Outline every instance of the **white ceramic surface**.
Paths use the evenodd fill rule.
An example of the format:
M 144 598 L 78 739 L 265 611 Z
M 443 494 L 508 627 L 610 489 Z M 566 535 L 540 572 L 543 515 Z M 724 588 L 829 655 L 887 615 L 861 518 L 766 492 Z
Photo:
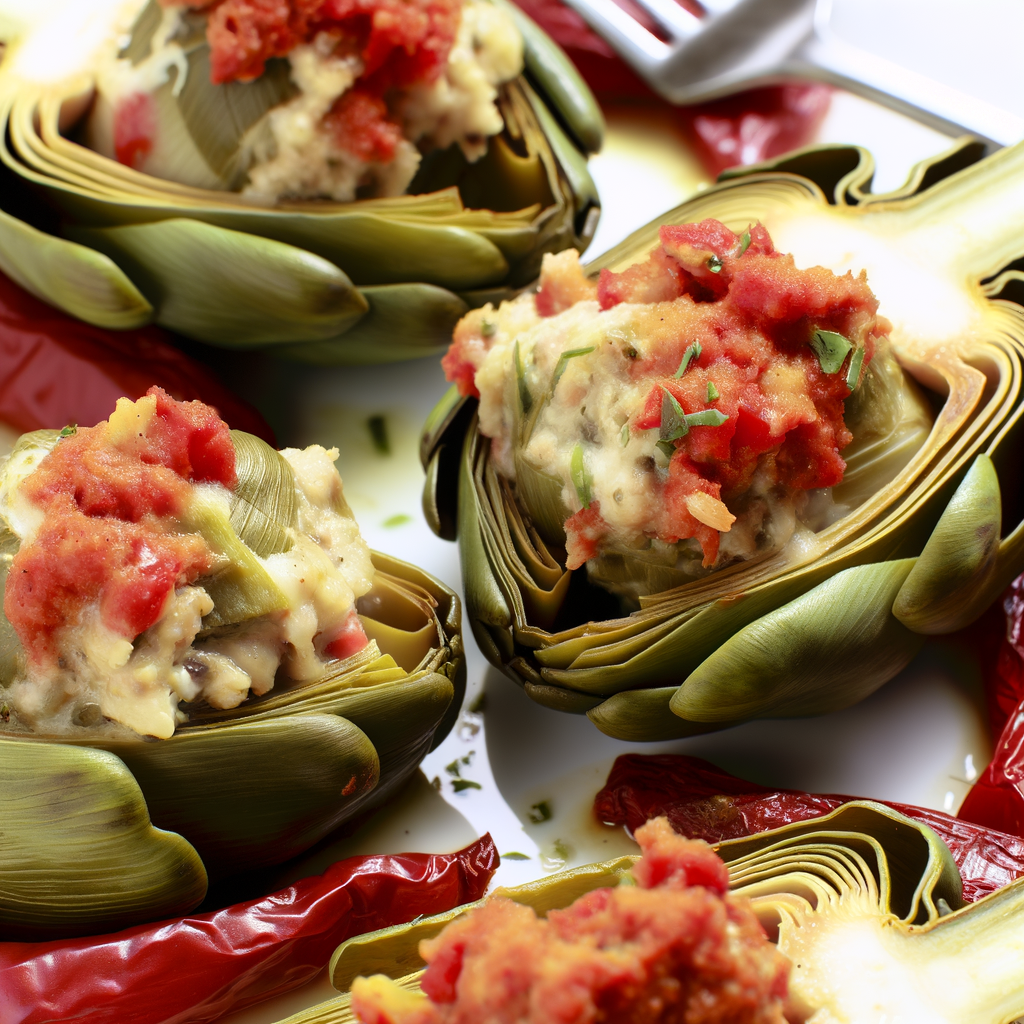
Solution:
M 952 811 L 990 757 L 976 668 L 967 655 L 945 643 L 930 643 L 902 674 L 859 706 L 818 719 L 760 722 L 689 740 L 648 745 L 623 743 L 600 734 L 585 717 L 561 715 L 536 705 L 483 660 L 468 631 L 469 695 L 460 725 L 427 760 L 406 794 L 359 830 L 303 865 L 304 874 L 322 870 L 331 860 L 357 853 L 454 850 L 489 830 L 502 853 L 516 852 L 528 858 L 503 861 L 496 879 L 512 885 L 560 868 L 609 857 L 636 847 L 621 831 L 597 824 L 589 808 L 616 755 L 629 751 L 684 752 L 701 756 L 743 777 L 772 785 L 891 799 Z M 346 494 L 371 545 L 414 562 L 460 590 L 457 547 L 431 535 L 419 507 L 423 475 L 416 456 L 420 424 L 446 386 L 435 359 L 389 367 L 304 371 L 289 385 L 296 402 L 290 443 L 338 444 Z M 608 142 L 591 164 L 604 202 L 603 220 L 589 255 L 596 255 L 708 183 L 665 113 L 625 107 L 610 110 Z M 819 134 L 819 142 L 858 142 L 877 157 L 876 191 L 899 186 L 914 163 L 947 148 L 951 140 L 901 116 L 847 94 L 838 94 Z M 269 1024 L 334 994 L 324 975 L 302 990 L 222 1019 L 229 1024 Z M 378 413 L 386 417 L 392 454 L 384 457 L 374 450 L 365 420 Z M 547 800 L 552 817 L 539 825 L 530 822 L 532 806 Z M 456 773 L 481 787 L 455 791 Z

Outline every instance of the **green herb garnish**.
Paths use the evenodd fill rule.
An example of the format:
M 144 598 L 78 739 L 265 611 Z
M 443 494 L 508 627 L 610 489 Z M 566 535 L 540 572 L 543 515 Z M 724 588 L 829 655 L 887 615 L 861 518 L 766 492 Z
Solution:
M 660 439 L 664 441 L 673 441 L 687 435 L 689 430 L 685 412 L 673 394 L 663 387 L 663 394 L 661 414 Z
M 387 518 L 382 525 L 386 528 L 393 528 L 404 525 L 413 521 L 413 517 L 404 513 L 398 513 Z
M 827 374 L 834 374 L 839 372 L 846 357 L 853 347 L 852 343 L 842 335 L 836 332 L 824 330 L 814 330 L 810 343 L 818 358 L 822 371 Z
M 497 330 L 497 326 L 494 322 L 484 318 L 481 323 L 480 332 L 482 337 L 488 338 L 493 336 Z
M 749 229 L 742 234 L 740 241 L 740 246 L 736 254 L 737 258 L 743 255 L 747 250 L 751 243 L 751 237 Z
M 861 370 L 864 361 L 865 351 L 863 348 L 856 349 L 851 357 L 847 373 L 846 382 L 848 387 L 851 392 L 855 390 L 858 384 Z
M 719 399 L 720 395 L 714 383 L 709 380 L 707 384 L 707 401 L 712 402 Z
M 686 423 L 688 427 L 699 426 L 720 426 L 728 420 L 729 416 L 716 409 L 705 409 L 697 412 L 686 414 Z
M 369 417 L 366 422 L 374 449 L 378 454 L 386 456 L 390 455 L 391 451 L 387 428 L 386 420 L 383 415 L 375 415 Z
M 514 344 L 513 352 L 514 362 L 519 398 L 523 413 L 525 414 L 529 412 L 533 404 L 533 398 L 531 394 L 525 377 L 525 373 L 521 357 L 519 342 L 517 338 Z
M 675 446 L 673 442 L 663 439 L 656 442 L 656 446 L 665 456 L 670 461 L 675 451 Z
M 592 479 L 586 467 L 584 459 L 584 452 L 581 444 L 577 443 L 572 452 L 570 462 L 570 475 L 579 500 L 584 509 L 588 509 L 592 499 L 591 487 Z
M 679 366 L 674 375 L 676 379 L 680 378 L 684 375 L 692 360 L 699 359 L 702 352 L 700 342 L 696 342 L 687 347 Z
M 460 778 L 452 781 L 453 791 L 457 793 L 472 789 L 481 790 L 482 786 L 474 781 Z
M 552 819 L 553 815 L 552 809 L 549 801 L 545 800 L 532 805 L 528 813 L 528 819 L 533 824 L 540 824 Z
M 716 255 L 712 255 L 706 262 L 706 265 L 712 273 L 718 273 L 721 271 L 723 264 L 722 260 Z
M 567 366 L 569 359 L 582 355 L 587 354 L 594 351 L 594 346 L 589 346 L 563 352 L 559 358 L 552 378 L 551 389 L 553 393 L 557 385 Z
M 502 860 L 517 861 L 527 861 L 531 859 L 531 857 L 518 851 L 514 851 L 503 854 L 499 854 Z
M 58 435 L 58 438 L 63 438 L 75 435 L 77 432 L 77 424 L 69 424 L 61 429 Z
M 630 430 L 628 422 L 623 424 L 620 434 L 620 444 L 623 448 L 628 445 L 630 438 Z
M 719 426 L 727 421 L 728 416 L 717 409 L 707 409 L 692 413 L 685 413 L 678 401 L 668 390 L 663 388 L 660 435 L 658 447 L 670 457 L 670 453 L 663 447 L 662 442 L 671 442 L 687 435 L 692 426 Z

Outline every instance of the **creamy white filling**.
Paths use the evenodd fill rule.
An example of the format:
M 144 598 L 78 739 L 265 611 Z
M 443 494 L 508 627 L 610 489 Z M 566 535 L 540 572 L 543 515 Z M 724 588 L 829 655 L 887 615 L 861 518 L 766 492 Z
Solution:
M 583 507 L 572 472 L 573 449 L 582 444 L 591 495 L 610 531 L 603 550 L 634 557 L 696 577 L 707 575 L 699 544 L 693 539 L 669 545 L 654 539 L 653 519 L 667 475 L 668 459 L 657 447 L 660 429 L 638 430 L 628 422 L 643 407 L 652 380 L 630 374 L 632 362 L 647 355 L 651 343 L 637 326 L 646 306 L 624 302 L 602 311 L 595 300 L 579 301 L 554 317 L 539 317 L 532 293 L 495 308 L 487 306 L 479 315 L 486 324 L 487 344 L 463 349 L 476 367 L 474 381 L 480 393 L 479 430 L 491 440 L 491 454 L 498 471 L 513 481 L 524 464 L 561 483 L 562 514 L 567 517 Z M 828 526 L 846 510 L 833 505 L 830 490 L 787 492 L 777 487 L 770 460 L 763 460 L 748 491 L 730 510 L 738 518 L 723 532 L 716 567 L 781 550 L 794 539 L 805 545 L 814 532 Z M 780 360 L 763 374 L 768 422 L 775 416 L 774 393 L 790 416 L 795 396 L 804 392 L 804 368 Z M 525 438 L 516 411 L 520 405 L 515 353 L 534 403 L 532 427 Z M 627 582 L 605 582 L 610 588 L 632 594 L 635 588 Z M 817 416 L 809 397 L 804 396 L 809 418 Z M 605 569 L 591 563 L 601 577 Z
M 299 510 L 289 551 L 258 560 L 286 598 L 287 608 L 200 636 L 203 618 L 214 610 L 214 602 L 200 584 L 182 587 L 169 596 L 157 622 L 132 642 L 113 633 L 101 622 L 98 604 L 89 607 L 81 621 L 65 628 L 58 664 L 44 669 L 30 669 L 9 687 L 6 695 L 19 721 L 39 731 L 64 732 L 92 717 L 108 718 L 139 734 L 167 738 L 187 716 L 178 703 L 201 701 L 219 710 L 235 707 L 251 694 L 262 695 L 272 688 L 278 675 L 301 682 L 318 679 L 324 672 L 323 649 L 355 612 L 355 601 L 370 590 L 374 573 L 369 551 L 343 499 L 341 481 L 334 466 L 339 451 L 314 445 L 304 450 L 288 449 L 280 453 L 293 466 Z M 8 464 L 0 480 L 0 513 L 22 540 L 38 528 L 38 512 L 20 493 L 20 487 L 42 456 L 30 448 Z M 215 495 L 227 502 L 228 492 L 217 484 L 201 486 L 206 501 Z
M 346 203 L 366 194 L 381 197 L 402 195 L 417 172 L 423 151 L 458 144 L 471 162 L 485 154 L 488 137 L 502 131 L 503 121 L 496 104 L 498 86 L 514 78 L 523 67 L 523 41 L 510 15 L 486 0 L 465 0 L 447 64 L 434 82 L 416 85 L 388 99 L 404 134 L 389 162 L 364 160 L 340 146 L 324 119 L 336 101 L 355 85 L 364 68 L 359 57 L 334 55 L 338 36 L 323 31 L 312 42 L 297 47 L 287 56 L 297 95 L 269 111 L 245 134 L 240 146 L 247 175 L 241 193 L 264 205 L 287 199 L 324 198 Z M 87 129 L 88 145 L 107 156 L 114 158 L 114 115 L 120 101 L 137 93 L 152 94 L 173 78 L 173 94 L 182 90 L 188 69 L 185 55 L 174 37 L 181 27 L 181 7 L 166 8 L 149 55 L 136 66 L 110 52 L 96 66 L 97 99 Z M 203 188 L 225 187 L 193 144 L 176 111 L 159 102 L 162 127 L 140 169 L 152 175 Z

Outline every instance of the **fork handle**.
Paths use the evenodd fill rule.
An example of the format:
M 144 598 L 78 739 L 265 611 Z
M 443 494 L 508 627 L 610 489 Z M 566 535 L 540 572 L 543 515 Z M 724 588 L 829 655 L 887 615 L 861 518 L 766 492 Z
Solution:
M 1007 111 L 842 41 L 820 24 L 781 66 L 779 76 L 793 75 L 823 80 L 845 88 L 904 113 L 950 135 L 972 133 L 995 147 L 1011 145 L 1024 139 L 1024 119 Z

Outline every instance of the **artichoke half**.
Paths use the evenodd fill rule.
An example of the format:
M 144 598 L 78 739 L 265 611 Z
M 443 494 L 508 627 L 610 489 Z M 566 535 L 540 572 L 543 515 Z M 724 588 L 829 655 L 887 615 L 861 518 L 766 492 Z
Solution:
M 1008 1024 L 1024 1011 L 1024 969 L 1021 965 L 1021 926 L 1024 919 L 1024 885 L 1018 882 L 969 906 L 962 905 L 960 878 L 948 849 L 929 828 L 872 802 L 854 802 L 822 817 L 742 839 L 726 841 L 714 848 L 728 866 L 731 892 L 749 898 L 762 925 L 791 961 L 790 992 L 802 1016 L 842 1024 L 889 1020 L 959 1024 Z M 347 940 L 336 951 L 329 966 L 333 985 L 344 992 L 358 975 L 385 974 L 414 990 L 424 967 L 417 950 L 420 940 L 431 938 L 469 907 Z M 597 888 L 617 886 L 627 876 L 636 858 L 626 857 L 567 871 L 495 894 L 529 905 L 541 915 Z M 288 1024 L 352 1024 L 347 993 L 288 1018 Z
M 596 102 L 567 58 L 541 30 L 507 0 L 492 0 L 510 11 L 524 38 L 525 72 L 502 88 L 498 102 L 505 124 L 479 161 L 468 165 L 456 147 L 426 157 L 409 195 L 344 203 L 309 201 L 263 206 L 219 188 L 190 187 L 139 173 L 76 142 L 74 128 L 92 93 L 90 70 L 48 74 L 37 67 L 40 49 L 68 44 L 57 23 L 9 44 L 0 69 L 0 155 L 6 180 L 0 197 L 0 269 L 43 300 L 93 324 L 121 330 L 152 321 L 210 344 L 234 348 L 267 348 L 294 360 L 330 364 L 379 363 L 426 355 L 444 348 L 454 323 L 470 307 L 523 286 L 536 276 L 543 253 L 587 245 L 596 227 L 599 205 L 585 155 L 599 147 L 604 126 Z M 243 133 L 255 117 L 287 95 L 288 81 L 273 83 L 210 85 L 205 39 L 188 46 L 188 88 L 163 87 L 157 101 L 173 107 L 173 120 L 194 158 L 207 160 L 206 172 L 227 189 Z M 149 30 L 159 3 L 154 0 L 140 14 L 127 54 Z M 78 28 L 72 10 L 68 34 Z
M 474 403 L 449 392 L 426 425 L 421 453 L 428 473 L 423 507 L 436 532 L 460 543 L 468 614 L 484 653 L 541 704 L 567 712 L 586 713 L 602 732 L 626 740 L 660 740 L 705 732 L 754 718 L 816 715 L 852 705 L 905 667 L 928 635 L 952 632 L 972 622 L 1024 566 L 1024 527 L 1017 497 L 1024 344 L 1021 280 L 1024 146 L 1004 150 L 979 162 L 981 146 L 964 139 L 947 154 L 917 168 L 903 190 L 875 197 L 868 192 L 873 166 L 869 153 L 852 147 L 815 148 L 734 175 L 639 231 L 587 269 L 619 271 L 645 257 L 657 241 L 658 224 L 718 219 L 737 231 L 760 220 L 783 252 L 793 252 L 798 266 L 824 265 L 835 271 L 867 269 L 869 283 L 894 329 L 890 337 L 901 367 L 920 384 L 936 412 L 931 429 L 896 392 L 882 388 L 857 399 L 870 427 L 844 454 L 851 470 L 841 486 L 857 493 L 859 505 L 800 549 L 741 564 L 639 599 L 639 608 L 626 615 L 610 595 L 564 567 L 564 550 L 544 540 L 545 528 L 530 518 L 511 486 L 497 475 L 474 419 Z
M 457 717 L 466 685 L 458 597 L 443 584 L 407 563 L 373 552 L 374 584 L 356 605 L 370 643 L 351 657 L 327 663 L 325 674 L 313 682 L 284 684 L 227 711 L 196 703 L 187 722 L 168 739 L 129 739 L 97 732 L 90 722 L 101 717 L 97 705 L 84 705 L 71 732 L 48 736 L 19 727 L 10 707 L 0 700 L 0 789 L 3 793 L 5 826 L 0 832 L 0 939 L 37 939 L 114 931 L 128 925 L 186 913 L 203 901 L 209 881 L 281 863 L 305 850 L 341 824 L 383 802 L 409 778 L 423 757 L 445 737 Z M 260 439 L 233 430 L 239 480 L 228 528 L 235 539 L 222 541 L 263 554 L 286 548 L 283 529 L 294 513 L 294 487 L 281 487 L 286 461 Z M 212 580 L 221 614 L 233 622 L 258 613 L 263 599 L 256 575 L 245 572 L 244 550 L 234 560 L 244 571 Z M 0 679 L 10 681 L 22 656 L 10 623 L 0 615 Z M 19 541 L 6 530 L 2 539 L 2 582 Z M 55 432 L 39 432 L 21 441 L 52 446 Z M 202 624 L 216 630 L 212 614 Z

